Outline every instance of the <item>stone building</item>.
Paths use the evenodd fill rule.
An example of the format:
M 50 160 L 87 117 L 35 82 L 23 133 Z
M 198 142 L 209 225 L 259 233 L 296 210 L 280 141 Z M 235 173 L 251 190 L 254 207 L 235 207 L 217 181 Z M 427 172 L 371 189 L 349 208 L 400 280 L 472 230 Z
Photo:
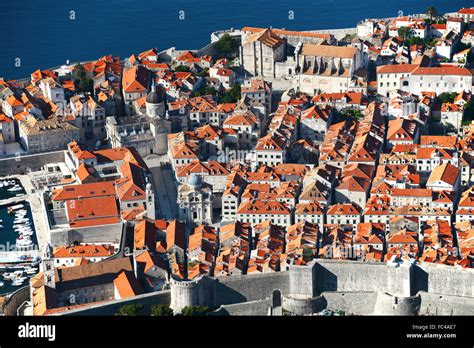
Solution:
M 113 147 L 125 147 L 132 146 L 136 148 L 140 155 L 144 157 L 152 153 L 163 154 L 167 152 L 167 136 L 171 131 L 171 121 L 166 110 L 166 93 L 162 87 L 153 85 L 146 98 L 146 115 L 133 115 L 122 117 L 117 117 L 111 116 L 107 118 L 106 126 L 107 130 L 107 138 Z
M 355 73 L 358 69 L 364 66 L 364 54 L 360 49 L 353 47 L 347 47 L 323 45 L 304 44 L 296 48 L 295 57 L 297 68 L 296 88 L 305 93 L 313 95 L 318 94 L 318 91 L 329 92 L 343 92 L 349 89 Z
M 38 120 L 33 117 L 19 124 L 19 136 L 22 147 L 29 153 L 35 153 L 62 150 L 66 149 L 68 143 L 79 138 L 79 134 L 80 132 L 78 128 L 66 122 L 59 121 L 56 117 L 44 120 Z
M 272 29 L 265 29 L 263 30 L 249 35 L 242 40 L 241 58 L 241 62 L 245 70 L 254 76 L 271 77 L 276 77 L 275 68 L 276 62 L 283 62 L 286 58 L 286 42 L 273 32 Z
M 201 175 L 191 173 L 186 184 L 182 184 L 178 189 L 178 194 L 177 201 L 179 209 L 179 218 L 188 222 L 197 224 L 212 223 L 213 212 L 212 207 L 213 199 L 212 188 L 210 185 L 203 183 Z

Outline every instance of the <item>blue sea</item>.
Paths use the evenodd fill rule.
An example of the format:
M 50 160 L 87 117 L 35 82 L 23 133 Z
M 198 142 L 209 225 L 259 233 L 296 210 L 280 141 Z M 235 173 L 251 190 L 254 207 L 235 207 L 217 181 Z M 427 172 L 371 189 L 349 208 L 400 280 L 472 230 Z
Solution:
M 396 17 L 401 10 L 405 14 L 424 13 L 429 5 L 434 5 L 440 13 L 457 11 L 461 7 L 473 6 L 470 0 L 364 0 L 360 1 L 348 0 L 228 0 L 224 1 L 208 0 L 78 0 L 74 1 L 54 0 L 0 0 L 1 45 L 0 54 L 0 76 L 9 79 L 25 77 L 38 68 L 47 68 L 64 64 L 68 59 L 72 62 L 96 59 L 105 54 L 117 55 L 123 58 L 153 47 L 164 49 L 174 46 L 180 49 L 197 49 L 209 43 L 211 32 L 232 27 L 239 28 L 244 26 L 275 27 L 296 30 L 354 27 L 360 19 L 379 17 Z M 293 20 L 289 15 L 290 10 L 293 14 Z

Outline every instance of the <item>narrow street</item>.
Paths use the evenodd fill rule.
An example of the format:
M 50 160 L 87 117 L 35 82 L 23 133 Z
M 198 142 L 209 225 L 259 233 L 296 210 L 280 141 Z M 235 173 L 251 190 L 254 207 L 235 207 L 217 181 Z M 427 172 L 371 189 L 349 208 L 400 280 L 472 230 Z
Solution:
M 169 220 L 177 217 L 178 208 L 176 203 L 177 199 L 177 195 L 173 172 L 171 167 L 164 166 L 166 167 L 161 166 L 161 162 L 165 163 L 169 163 L 169 160 L 167 156 L 161 156 L 152 155 L 144 159 L 147 164 L 153 177 L 154 190 L 156 195 L 155 198 L 157 216 L 155 217 Z

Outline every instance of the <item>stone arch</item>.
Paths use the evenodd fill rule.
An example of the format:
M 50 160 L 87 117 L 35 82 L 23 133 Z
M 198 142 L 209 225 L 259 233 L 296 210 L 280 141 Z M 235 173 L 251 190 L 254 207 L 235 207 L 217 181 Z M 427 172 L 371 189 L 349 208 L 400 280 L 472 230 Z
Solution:
M 282 307 L 282 297 L 281 290 L 277 289 L 274 289 L 272 293 L 272 308 Z

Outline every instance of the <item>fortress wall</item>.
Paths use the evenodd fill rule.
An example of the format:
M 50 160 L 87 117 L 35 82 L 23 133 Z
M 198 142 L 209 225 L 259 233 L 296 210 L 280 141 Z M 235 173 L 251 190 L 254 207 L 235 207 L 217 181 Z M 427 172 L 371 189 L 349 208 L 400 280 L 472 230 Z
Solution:
M 393 315 L 412 316 L 417 315 L 420 307 L 420 303 L 421 299 L 419 295 L 408 297 L 398 297 L 385 293 L 378 293 L 373 314 L 378 315 Z
M 435 294 L 443 294 L 455 296 L 474 297 L 474 269 L 461 268 L 439 264 L 421 263 L 417 265 L 417 269 L 415 272 L 414 286 L 416 291 L 424 291 Z
M 382 263 L 374 263 L 350 261 L 322 260 L 316 260 L 316 292 L 330 291 L 347 292 L 386 292 L 391 294 L 401 296 L 411 296 L 411 280 L 410 276 L 411 272 L 410 267 L 405 265 L 397 267 L 388 266 Z
M 375 305 L 377 298 L 377 293 L 371 292 L 324 292 L 320 294 L 325 300 L 327 304 L 325 308 L 332 310 L 343 310 L 346 314 L 363 315 L 372 315 L 374 311 Z
M 313 33 L 328 34 L 332 34 L 335 38 L 335 39 L 339 40 L 343 39 L 346 35 L 352 35 L 356 34 L 357 30 L 357 28 L 342 28 L 338 29 L 332 29 L 314 30 L 308 31 Z
M 321 311 L 326 308 L 327 305 L 326 298 L 319 296 L 311 298 L 305 299 L 300 299 L 289 297 L 283 297 L 282 306 L 283 309 L 297 315 L 302 315 L 316 313 Z
M 141 314 L 146 315 L 150 315 L 150 309 L 153 304 L 161 304 L 170 305 L 171 299 L 171 291 L 169 290 L 145 294 L 125 299 L 111 301 L 90 306 L 86 308 L 80 308 L 75 310 L 71 310 L 56 314 L 59 315 L 83 315 L 106 316 L 114 315 L 124 304 L 142 304 L 144 307 Z
M 52 230 L 50 233 L 50 238 L 52 246 L 61 246 L 72 243 L 75 241 L 82 243 L 120 243 L 123 227 L 122 222 L 118 224 L 100 226 L 96 226 L 87 228 L 82 228 L 77 230 L 63 229 Z
M 216 306 L 264 299 L 271 298 L 273 290 L 280 290 L 283 296 L 289 292 L 289 272 L 273 272 L 275 273 L 245 275 L 241 276 L 235 276 L 223 278 L 219 278 L 216 282 L 215 287 L 215 304 Z
M 271 305 L 271 299 L 263 299 L 265 300 L 260 300 L 242 303 L 225 305 L 221 306 L 221 308 L 212 315 L 216 315 L 247 316 L 266 316 L 268 312 L 268 309 Z
M 473 315 L 474 311 L 474 298 L 446 295 L 432 294 L 422 291 L 419 294 L 421 298 L 421 304 L 420 309 L 418 315 Z
M 0 176 L 6 176 L 26 173 L 28 169 L 35 171 L 40 169 L 45 165 L 50 163 L 63 162 L 65 157 L 64 151 L 57 151 L 53 152 L 41 153 L 30 155 L 20 155 L 17 157 L 15 157 L 0 159 Z

